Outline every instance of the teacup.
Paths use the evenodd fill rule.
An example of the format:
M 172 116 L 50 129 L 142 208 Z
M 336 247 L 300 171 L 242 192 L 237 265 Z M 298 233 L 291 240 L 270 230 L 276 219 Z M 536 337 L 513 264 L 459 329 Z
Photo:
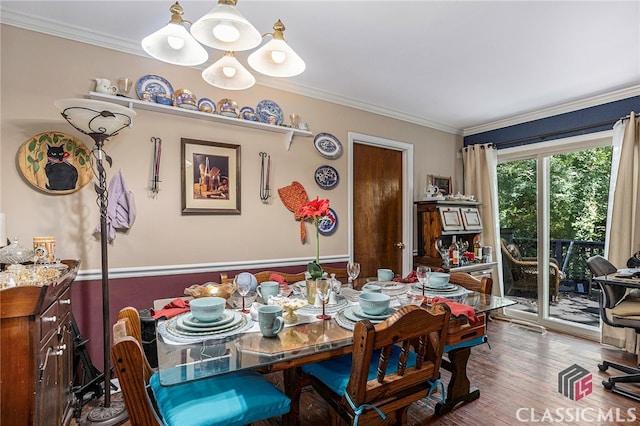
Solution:
M 393 280 L 394 276 L 394 272 L 390 269 L 377 269 L 377 275 L 378 281 L 389 281 Z
M 274 296 L 274 297 L 279 295 L 279 283 L 275 281 L 265 281 L 258 286 L 256 290 L 258 294 L 263 300 L 265 304 L 268 303 L 269 296 Z
M 284 320 L 282 316 L 283 312 L 283 308 L 281 306 L 273 305 L 266 305 L 260 307 L 258 310 L 258 322 L 261 333 L 266 337 L 274 337 L 284 328 Z
M 195 319 L 204 322 L 212 322 L 220 318 L 224 312 L 226 303 L 226 299 L 219 297 L 204 297 L 200 298 L 195 298 L 189 302 L 191 313 Z
M 362 287 L 362 291 L 365 292 L 381 293 L 383 291 L 382 290 L 381 286 L 373 284 L 368 284 L 370 283 L 366 284 Z

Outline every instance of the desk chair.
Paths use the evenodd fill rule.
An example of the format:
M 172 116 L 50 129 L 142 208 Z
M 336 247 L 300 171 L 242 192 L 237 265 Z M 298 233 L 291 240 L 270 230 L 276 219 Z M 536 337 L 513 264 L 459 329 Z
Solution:
M 626 287 L 619 285 L 598 282 L 601 289 L 601 293 L 599 305 L 600 315 L 603 322 L 613 327 L 633 328 L 640 335 L 640 299 L 626 296 Z M 604 360 L 598 367 L 601 371 L 605 371 L 610 367 L 625 373 L 624 375 L 610 377 L 602 382 L 604 387 L 616 393 L 640 402 L 640 394 L 618 387 L 616 383 L 629 383 L 640 384 L 640 368 L 634 368 Z M 603 276 L 617 273 L 617 268 L 602 256 L 597 255 L 587 259 L 587 264 L 593 276 Z
M 156 426 L 160 425 L 181 426 L 203 426 L 215 424 L 234 425 L 243 425 L 289 413 L 291 400 L 256 371 L 240 371 L 166 387 L 160 385 L 158 373 L 154 373 L 147 378 L 146 358 L 134 331 L 140 329 L 139 316 L 137 325 L 129 323 L 137 314 L 136 309 L 130 308 L 113 327 L 114 344 L 110 351 L 121 387 L 131 426 Z
M 355 323 L 353 354 L 302 366 L 302 371 L 316 390 L 330 405 L 331 425 L 338 425 L 341 421 L 359 425 L 383 424 L 402 424 L 406 422 L 409 405 L 430 395 L 438 383 L 439 372 L 451 310 L 444 304 L 437 304 L 433 313 L 412 305 L 403 307 L 386 320 L 374 326 L 368 319 Z

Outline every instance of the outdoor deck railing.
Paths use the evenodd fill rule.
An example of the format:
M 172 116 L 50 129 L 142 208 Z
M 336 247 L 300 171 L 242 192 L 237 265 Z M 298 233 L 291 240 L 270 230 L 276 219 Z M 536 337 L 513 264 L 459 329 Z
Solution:
M 550 240 L 550 251 L 551 257 L 555 258 L 565 275 L 564 281 L 573 282 L 589 282 L 591 278 L 591 274 L 586 262 L 589 257 L 596 255 L 604 255 L 604 242 L 568 240 Z M 517 244 L 523 257 L 535 257 L 537 254 L 537 239 L 523 238 L 513 237 L 514 244 Z

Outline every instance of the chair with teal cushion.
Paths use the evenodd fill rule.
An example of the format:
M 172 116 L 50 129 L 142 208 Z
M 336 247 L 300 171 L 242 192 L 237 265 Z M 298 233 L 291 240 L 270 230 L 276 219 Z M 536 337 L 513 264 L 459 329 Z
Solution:
M 438 304 L 429 311 L 415 306 L 404 306 L 386 320 L 375 325 L 366 319 L 355 323 L 353 354 L 303 366 L 301 370 L 316 390 L 329 403 L 332 426 L 344 422 L 355 425 L 378 424 L 400 424 L 406 422 L 409 404 L 428 396 L 439 378 L 439 371 L 451 310 L 444 304 Z
M 111 351 L 113 361 L 122 390 L 125 403 L 132 426 L 162 425 L 189 426 L 226 425 L 242 425 L 282 415 L 289 412 L 291 400 L 260 374 L 254 371 L 240 371 L 170 386 L 161 386 L 157 372 L 151 376 L 148 383 L 145 379 L 145 371 L 143 367 L 146 359 L 139 343 L 134 337 L 127 335 L 125 321 L 121 320 L 113 326 L 114 344 Z

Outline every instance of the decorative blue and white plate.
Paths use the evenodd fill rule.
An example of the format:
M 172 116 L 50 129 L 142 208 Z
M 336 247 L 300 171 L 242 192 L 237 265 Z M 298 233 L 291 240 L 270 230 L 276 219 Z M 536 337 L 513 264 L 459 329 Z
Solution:
M 322 235 L 327 236 L 331 235 L 336 231 L 338 224 L 338 219 L 337 215 L 333 209 L 329 207 L 329 213 L 333 216 L 334 220 L 333 221 L 327 216 L 321 217 L 318 221 L 318 232 Z
M 142 99 L 142 92 L 149 92 L 155 95 L 159 93 L 165 94 L 172 98 L 174 91 L 172 85 L 164 78 L 160 76 L 156 75 L 145 75 L 139 79 L 136 85 L 136 91 L 139 98 Z
M 336 169 L 328 165 L 324 165 L 319 167 L 315 170 L 314 177 L 317 184 L 322 188 L 328 190 L 333 189 L 339 182 L 339 175 Z
M 321 156 L 325 158 L 334 160 L 340 157 L 343 152 L 343 148 L 339 140 L 334 136 L 328 133 L 318 133 L 314 138 L 314 146 L 316 150 Z
M 255 112 L 260 122 L 277 125 L 281 125 L 283 122 L 283 113 L 280 107 L 274 102 L 270 100 L 262 100 L 257 104 Z
M 207 98 L 200 98 L 197 103 L 197 106 L 200 111 L 203 112 L 215 114 L 216 112 L 216 105 L 211 99 Z

